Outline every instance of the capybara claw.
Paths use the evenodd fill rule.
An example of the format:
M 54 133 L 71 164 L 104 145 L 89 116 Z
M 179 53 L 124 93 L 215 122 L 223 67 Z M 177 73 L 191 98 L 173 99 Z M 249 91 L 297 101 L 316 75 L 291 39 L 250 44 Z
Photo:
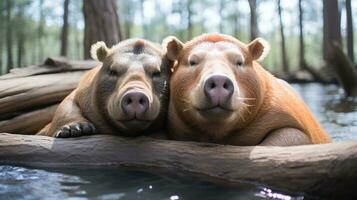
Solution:
M 91 135 L 95 133 L 96 131 L 96 129 L 92 123 L 88 122 L 76 122 L 64 126 L 62 127 L 56 132 L 55 137 L 58 138 L 81 137 L 79 136 Z

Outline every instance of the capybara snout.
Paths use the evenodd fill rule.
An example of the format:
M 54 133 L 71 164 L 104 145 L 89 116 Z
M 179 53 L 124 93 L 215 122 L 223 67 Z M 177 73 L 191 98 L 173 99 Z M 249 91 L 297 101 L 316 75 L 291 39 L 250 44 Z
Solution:
M 234 91 L 234 88 L 232 80 L 226 76 L 218 75 L 213 75 L 206 80 L 204 84 L 204 92 L 206 96 L 211 103 L 213 108 L 214 107 L 221 107 L 226 105 L 229 101 Z
M 124 94 L 122 99 L 121 102 L 121 106 L 123 110 L 128 116 L 129 120 L 133 119 L 137 119 L 140 120 L 145 112 L 148 110 L 149 106 L 149 101 L 148 96 L 144 93 L 136 89 L 132 89 Z

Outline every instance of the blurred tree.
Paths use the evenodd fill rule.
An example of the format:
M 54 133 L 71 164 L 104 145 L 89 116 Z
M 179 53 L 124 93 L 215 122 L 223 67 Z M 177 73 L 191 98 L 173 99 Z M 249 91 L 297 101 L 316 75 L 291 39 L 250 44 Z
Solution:
M 67 0 L 64 0 L 64 4 L 63 5 L 64 9 L 63 14 L 63 23 L 61 35 L 61 44 L 60 55 L 63 56 L 67 56 L 68 42 L 68 33 L 69 25 L 68 21 L 69 3 L 71 1 Z
M 286 51 L 285 38 L 284 31 L 284 27 L 282 17 L 282 15 L 281 0 L 278 0 L 278 10 L 280 26 L 281 44 L 282 59 L 283 71 L 286 74 L 284 75 L 288 75 L 289 71 L 288 60 Z
M 306 63 L 305 62 L 305 54 L 304 37 L 303 20 L 303 15 L 302 0 L 298 0 L 299 16 L 299 66 L 300 68 L 304 68 Z
M 233 15 L 233 21 L 234 25 L 233 32 L 234 36 L 238 38 L 240 37 L 240 22 L 239 18 L 240 20 L 239 5 L 239 0 L 234 0 L 235 7 L 236 9 L 234 10 L 236 10 Z
M 354 62 L 354 46 L 353 29 L 353 24 L 352 13 L 351 4 L 351 0 L 346 0 L 345 4 L 346 6 L 347 31 L 347 45 L 348 55 L 352 62 Z
M 0 1 L 0 74 L 2 74 L 3 60 L 3 43 L 4 33 L 3 33 L 5 29 L 4 26 L 5 26 L 4 23 L 4 1 Z
M 123 36 L 127 39 L 132 37 L 132 30 L 134 21 L 135 13 L 135 2 L 131 0 L 122 0 L 124 1 L 120 1 L 119 8 L 121 8 L 122 18 L 124 32 Z
M 140 13 L 142 29 L 143 37 L 146 38 L 148 37 L 148 28 L 145 22 L 145 13 L 144 8 L 145 0 L 140 0 L 139 4 L 140 6 Z
M 39 0 L 39 17 L 38 34 L 38 51 L 39 55 L 38 56 L 38 60 L 41 61 L 44 59 L 44 49 L 43 42 L 44 32 L 45 20 L 43 4 L 44 4 L 44 0 Z
M 25 7 L 26 7 L 28 3 L 26 0 L 21 0 L 23 1 L 14 1 L 15 5 L 17 8 L 17 12 L 16 17 L 14 20 L 16 27 L 15 26 L 17 41 L 17 67 L 21 67 L 24 66 L 24 61 L 25 53 L 25 43 L 26 39 L 25 35 L 26 23 L 24 17 Z
M 224 15 L 225 1 L 226 0 L 219 0 L 219 6 L 218 10 L 221 22 L 220 24 L 219 22 L 219 32 L 222 33 L 224 32 L 224 27 L 223 27 L 225 19 Z
M 115 0 L 100 0 L 102 1 L 94 0 L 83 0 L 83 8 L 85 24 L 84 43 L 84 58 L 86 59 L 90 58 L 90 49 L 91 45 L 98 41 L 103 41 L 110 47 L 118 43 L 122 38 L 119 22 L 119 18 L 117 12 L 117 6 Z
M 6 72 L 9 72 L 13 67 L 13 52 L 12 48 L 13 44 L 12 34 L 12 17 L 13 1 L 11 0 L 6 0 L 6 32 L 7 50 L 7 65 Z
M 256 13 L 257 5 L 257 0 L 248 0 L 250 8 L 250 39 L 252 40 L 258 37 L 258 33 L 257 16 L 257 11 Z
M 193 36 L 193 27 L 192 22 L 193 10 L 192 6 L 193 8 L 193 0 L 187 0 L 186 4 L 187 18 L 187 35 L 186 40 L 191 40 Z
M 325 59 L 327 65 L 330 66 L 331 64 L 328 60 L 328 54 L 329 48 L 331 48 L 333 43 L 336 42 L 340 45 L 341 45 L 341 26 L 340 13 L 339 9 L 338 0 L 323 0 L 323 53 L 324 61 Z

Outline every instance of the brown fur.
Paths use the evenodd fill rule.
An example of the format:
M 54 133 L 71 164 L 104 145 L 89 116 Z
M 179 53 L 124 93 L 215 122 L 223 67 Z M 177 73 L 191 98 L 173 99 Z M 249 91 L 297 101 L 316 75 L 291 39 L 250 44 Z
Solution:
M 60 130 L 66 127 L 73 128 L 71 125 L 81 123 L 92 123 L 96 129 L 96 133 L 111 134 L 117 134 L 127 136 L 134 136 L 146 134 L 163 128 L 165 123 L 168 99 L 168 84 L 172 62 L 165 57 L 165 53 L 160 45 L 139 39 L 131 39 L 122 42 L 112 48 L 108 49 L 102 41 L 92 46 L 92 57 L 102 62 L 102 64 L 87 72 L 81 80 L 77 88 L 68 96 L 63 101 L 58 108 L 51 123 L 39 132 L 40 135 L 56 136 Z M 144 116 L 144 120 L 131 125 L 121 107 L 120 103 L 124 93 L 133 88 L 139 88 L 145 92 L 150 100 L 150 107 Z
M 299 96 L 285 81 L 276 78 L 262 68 L 258 62 L 266 53 L 267 43 L 261 39 L 256 39 L 249 44 L 245 44 L 230 36 L 218 34 L 210 34 L 200 36 L 184 44 L 173 37 L 166 39 L 167 53 L 168 57 L 177 63 L 174 67 L 170 85 L 169 122 L 170 135 L 171 139 L 200 141 L 238 145 L 287 145 L 327 143 L 330 139 Z M 201 109 L 210 107 L 201 90 L 202 82 L 208 75 L 216 72 L 225 74 L 234 82 L 236 90 L 228 107 L 231 112 L 221 117 L 204 114 Z M 192 60 L 199 60 L 198 64 L 191 66 Z

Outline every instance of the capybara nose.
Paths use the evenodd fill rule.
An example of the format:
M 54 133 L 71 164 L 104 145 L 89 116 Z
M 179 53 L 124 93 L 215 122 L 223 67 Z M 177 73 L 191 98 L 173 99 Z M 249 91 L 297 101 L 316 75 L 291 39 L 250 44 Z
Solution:
M 129 92 L 124 95 L 121 105 L 124 112 L 132 118 L 136 117 L 134 118 L 140 117 L 148 110 L 149 106 L 149 100 L 147 96 L 143 92 L 139 92 L 135 91 L 133 92 Z
M 213 105 L 219 105 L 226 104 L 230 99 L 234 91 L 234 88 L 233 83 L 230 78 L 227 77 L 222 75 L 214 75 L 209 78 L 206 81 L 204 85 L 204 90 L 205 94 L 210 100 Z

